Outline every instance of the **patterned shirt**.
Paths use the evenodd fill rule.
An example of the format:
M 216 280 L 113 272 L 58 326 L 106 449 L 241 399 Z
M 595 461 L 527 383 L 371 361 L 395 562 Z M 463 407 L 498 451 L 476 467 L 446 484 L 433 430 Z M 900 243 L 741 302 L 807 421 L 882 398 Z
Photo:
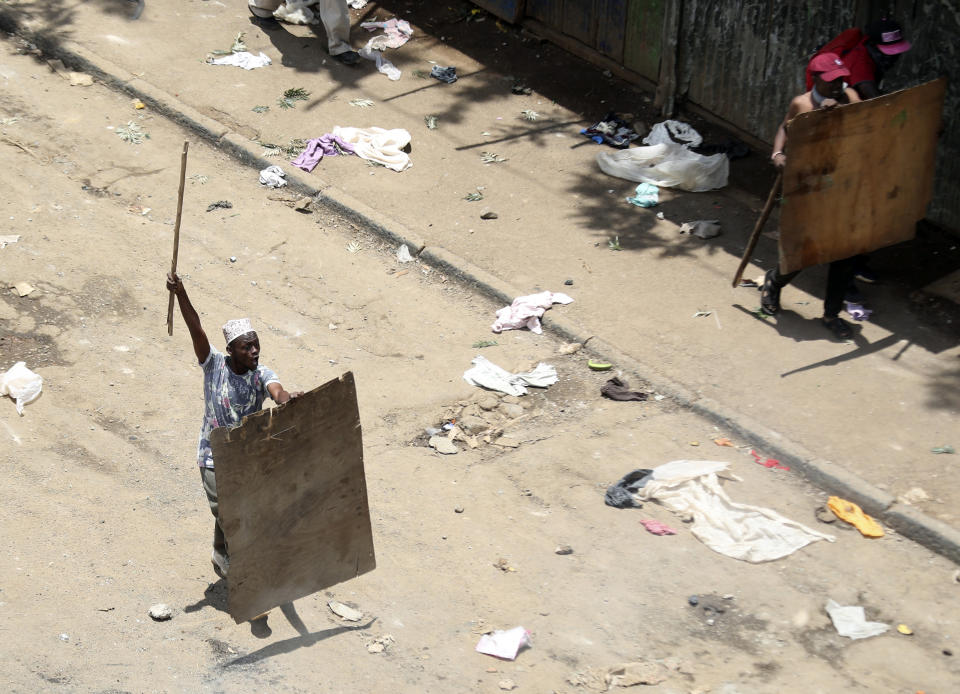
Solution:
M 266 385 L 279 381 L 275 373 L 263 365 L 259 365 L 255 371 L 248 371 L 241 375 L 234 373 L 227 364 L 225 356 L 211 345 L 207 359 L 201 364 L 204 374 L 204 398 L 205 408 L 198 446 L 198 463 L 200 467 L 214 468 L 210 439 L 211 430 L 223 426 L 233 427 L 239 425 L 244 417 L 260 410 L 265 398 L 269 396 Z

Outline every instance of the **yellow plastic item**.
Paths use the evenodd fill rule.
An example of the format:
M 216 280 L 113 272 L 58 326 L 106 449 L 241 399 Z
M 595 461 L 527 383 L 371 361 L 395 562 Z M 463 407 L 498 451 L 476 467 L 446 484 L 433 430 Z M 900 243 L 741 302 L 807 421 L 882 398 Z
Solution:
M 867 514 L 856 504 L 836 496 L 831 496 L 828 500 L 828 506 L 838 518 L 856 527 L 865 537 L 883 537 L 885 533 L 879 523 Z
M 602 363 L 589 360 L 588 363 L 588 367 L 593 370 L 598 371 L 603 371 L 610 370 L 613 365 L 609 363 Z
M 911 635 L 914 633 L 911 628 L 904 624 L 899 624 L 897 627 L 897 631 L 904 635 Z

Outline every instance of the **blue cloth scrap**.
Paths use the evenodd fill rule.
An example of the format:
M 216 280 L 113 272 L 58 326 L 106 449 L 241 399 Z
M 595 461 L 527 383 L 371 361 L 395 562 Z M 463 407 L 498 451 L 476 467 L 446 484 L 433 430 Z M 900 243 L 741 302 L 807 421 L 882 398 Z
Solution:
M 634 196 L 625 198 L 628 202 L 634 205 L 646 208 L 655 207 L 658 203 L 658 198 L 659 190 L 657 186 L 649 183 L 642 183 L 637 186 Z

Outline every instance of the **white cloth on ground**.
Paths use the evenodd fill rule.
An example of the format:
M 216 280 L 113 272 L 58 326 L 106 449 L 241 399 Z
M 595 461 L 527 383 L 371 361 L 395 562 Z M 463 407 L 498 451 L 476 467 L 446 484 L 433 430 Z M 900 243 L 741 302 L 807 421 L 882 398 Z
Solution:
M 663 143 L 655 145 L 632 148 L 610 152 L 601 152 L 597 154 L 596 160 L 600 168 L 609 175 L 636 182 L 644 182 L 663 187 L 674 187 L 693 192 L 700 192 L 726 187 L 729 174 L 729 159 L 723 153 L 707 156 L 699 154 L 682 145 L 674 143 Z
M 359 55 L 364 58 L 375 62 L 377 69 L 380 73 L 385 74 L 390 80 L 395 81 L 399 80 L 402 74 L 400 70 L 388 60 L 384 58 L 381 52 L 370 47 L 369 43 L 359 50 Z
M 678 460 L 653 468 L 651 479 L 636 492 L 638 501 L 656 501 L 675 513 L 693 515 L 692 533 L 712 550 L 730 557 L 754 563 L 770 561 L 784 557 L 812 542 L 819 540 L 834 541 L 834 537 L 813 530 L 786 518 L 769 509 L 733 502 L 719 484 L 717 473 L 728 468 L 728 464 L 723 462 Z
M 385 33 L 373 37 L 368 41 L 367 46 L 376 50 L 383 50 L 387 48 L 398 48 L 406 43 L 413 34 L 413 30 L 408 21 L 392 18 L 384 22 L 364 22 L 359 26 L 370 31 L 374 31 L 379 28 L 384 29 Z
M 504 330 L 517 329 L 526 327 L 536 334 L 542 333 L 540 320 L 546 309 L 550 308 L 554 303 L 567 304 L 574 302 L 572 298 L 565 294 L 557 292 L 544 291 L 539 293 L 515 298 L 511 305 L 496 311 L 497 320 L 491 326 L 492 332 L 499 333 Z
M 407 153 L 401 150 L 410 143 L 411 137 L 409 132 L 403 129 L 394 129 L 388 130 L 378 127 L 362 128 L 334 126 L 332 133 L 353 146 L 356 155 L 362 158 L 379 163 L 392 170 L 400 172 L 413 165 Z
M 675 120 L 667 120 L 654 125 L 649 133 L 641 142 L 646 145 L 668 144 L 678 142 L 689 147 L 698 147 L 703 141 L 702 137 L 690 124 Z
M 545 388 L 557 382 L 558 378 L 555 367 L 544 363 L 539 363 L 532 371 L 514 374 L 509 372 L 481 356 L 477 356 L 472 361 L 473 367 L 464 372 L 463 377 L 469 384 L 501 392 L 515 396 L 525 395 L 527 391 L 526 386 Z
M 42 377 L 26 367 L 25 362 L 21 361 L 16 363 L 4 373 L 0 375 L 0 396 L 8 395 L 15 400 L 17 413 L 22 416 L 24 407 L 38 397 L 42 390 Z
M 307 7 L 313 0 L 286 0 L 286 2 L 278 7 L 274 12 L 274 17 L 279 20 L 292 24 L 306 25 L 319 23 L 319 18 Z
M 887 624 L 879 622 L 866 622 L 864 608 L 860 606 L 842 606 L 833 600 L 828 598 L 825 608 L 839 635 L 856 640 L 883 634 L 891 627 Z
M 263 185 L 273 188 L 278 188 L 287 184 L 285 178 L 285 173 L 279 166 L 273 165 L 260 171 L 259 182 Z
M 247 51 L 243 51 L 220 57 L 214 58 L 209 62 L 215 65 L 227 65 L 240 67 L 246 70 L 250 70 L 271 65 L 272 61 L 267 55 L 261 52 L 257 56 Z

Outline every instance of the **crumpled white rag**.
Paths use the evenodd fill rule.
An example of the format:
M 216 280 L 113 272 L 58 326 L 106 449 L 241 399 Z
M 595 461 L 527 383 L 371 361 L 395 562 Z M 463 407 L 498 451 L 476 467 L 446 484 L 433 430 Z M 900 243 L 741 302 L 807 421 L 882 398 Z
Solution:
M 842 606 L 833 600 L 828 598 L 825 608 L 839 635 L 855 640 L 879 635 L 885 632 L 891 627 L 884 623 L 866 621 L 863 606 Z
M 310 1 L 287 0 L 274 11 L 273 16 L 277 19 L 292 24 L 305 25 L 321 23 L 318 17 L 313 11 L 308 8 Z
M 410 143 L 411 137 L 409 132 L 403 129 L 394 129 L 388 130 L 377 127 L 363 128 L 334 126 L 332 134 L 338 136 L 353 146 L 356 155 L 362 158 L 379 163 L 395 171 L 400 172 L 413 165 L 409 157 L 402 149 Z
M 368 41 L 367 46 L 377 50 L 383 50 L 387 48 L 398 48 L 406 43 L 413 34 L 413 30 L 408 21 L 392 18 L 384 22 L 361 22 L 361 27 L 370 31 L 374 31 L 379 28 L 383 28 L 385 33 L 373 37 Z
M 834 537 L 813 530 L 786 518 L 769 509 L 733 502 L 719 484 L 716 473 L 729 468 L 725 462 L 677 460 L 654 468 L 650 480 L 636 492 L 639 501 L 656 501 L 675 513 L 693 515 L 692 533 L 712 550 L 734 558 L 754 563 L 770 561 L 784 557 L 812 542 L 819 540 L 834 541 Z
M 557 292 L 544 291 L 537 294 L 518 297 L 508 306 L 496 311 L 497 319 L 491 326 L 493 333 L 499 333 L 504 330 L 517 329 L 525 327 L 537 334 L 543 333 L 539 318 L 555 303 L 566 304 L 573 302 L 572 298 L 565 294 Z
M 263 185 L 273 188 L 278 188 L 287 184 L 285 178 L 285 173 L 279 166 L 273 165 L 260 171 L 259 182 Z
M 539 363 L 532 371 L 514 374 L 509 372 L 481 356 L 477 356 L 472 361 L 473 367 L 464 372 L 463 377 L 469 384 L 482 387 L 515 396 L 525 395 L 527 391 L 526 386 L 545 388 L 557 382 L 558 378 L 555 367 L 544 363 Z
M 8 395 L 16 401 L 16 408 L 19 415 L 23 415 L 24 406 L 37 398 L 42 390 L 42 377 L 26 367 L 25 362 L 21 361 L 15 363 L 12 367 L 0 376 L 0 395 Z
M 476 651 L 503 659 L 514 660 L 521 647 L 530 645 L 529 633 L 522 625 L 508 630 L 497 630 L 491 633 L 482 635 L 476 647 Z
M 271 59 L 261 51 L 257 57 L 251 53 L 246 51 L 242 51 L 210 60 L 211 64 L 236 66 L 248 70 L 267 66 L 272 64 Z

